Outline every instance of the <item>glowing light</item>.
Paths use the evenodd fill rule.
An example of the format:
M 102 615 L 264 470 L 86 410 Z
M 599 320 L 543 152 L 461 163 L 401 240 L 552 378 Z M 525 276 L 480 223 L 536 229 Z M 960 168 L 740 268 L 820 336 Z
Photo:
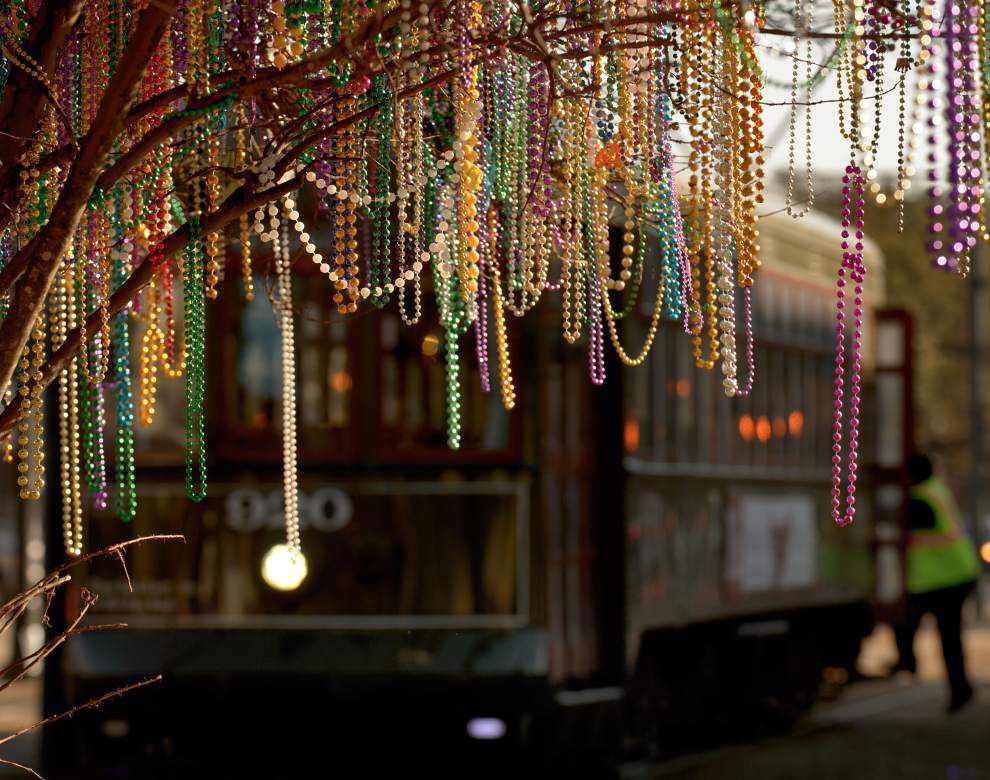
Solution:
M 804 422 L 804 417 L 802 412 L 798 410 L 793 410 L 788 417 L 788 429 L 791 436 L 795 437 L 799 437 L 802 435 Z
M 432 334 L 428 334 L 423 339 L 421 345 L 421 351 L 424 356 L 429 357 L 435 357 L 439 350 L 439 340 L 437 336 Z
M 773 434 L 775 437 L 782 438 L 787 434 L 788 426 L 785 418 L 778 416 L 773 419 L 772 428 Z
M 294 556 L 288 546 L 284 544 L 275 544 L 266 554 L 262 562 L 262 578 L 271 588 L 281 591 L 289 591 L 297 589 L 308 575 L 308 568 L 305 556 L 299 551 Z
M 117 739 L 125 737 L 130 733 L 130 724 L 127 720 L 116 718 L 112 718 L 104 721 L 101 726 L 101 730 L 106 737 Z
M 984 542 L 980 548 L 980 555 L 984 562 L 990 563 L 990 542 Z
M 353 381 L 351 375 L 345 371 L 336 371 L 331 377 L 331 385 L 334 391 L 342 394 L 350 391 L 353 385 Z
M 690 396 L 691 390 L 691 382 L 686 379 L 680 379 L 676 381 L 675 388 L 676 395 L 681 398 L 686 398 Z
M 507 726 L 504 720 L 496 717 L 477 717 L 469 720 L 466 727 L 468 736 L 474 739 L 483 740 L 495 740 L 503 738 L 507 731 Z
M 762 443 L 766 443 L 770 440 L 772 433 L 772 427 L 769 418 L 765 416 L 760 416 L 756 422 L 755 430 L 757 439 Z
M 639 449 L 640 437 L 640 427 L 638 421 L 630 418 L 625 421 L 624 426 L 624 444 L 626 452 L 634 452 Z
M 753 419 L 750 415 L 744 414 L 739 418 L 738 427 L 739 433 L 742 439 L 747 442 L 752 441 L 755 431 L 755 427 Z

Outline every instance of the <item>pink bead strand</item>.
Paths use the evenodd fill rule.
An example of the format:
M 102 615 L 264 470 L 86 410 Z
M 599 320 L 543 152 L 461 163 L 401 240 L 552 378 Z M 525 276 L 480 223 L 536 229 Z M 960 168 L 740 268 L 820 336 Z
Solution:
M 860 408 L 862 332 L 863 318 L 863 282 L 866 274 L 863 259 L 865 218 L 864 213 L 864 180 L 858 165 L 848 165 L 843 179 L 842 242 L 843 258 L 838 272 L 836 314 L 836 343 L 835 362 L 831 507 L 833 520 L 842 527 L 852 523 L 855 516 Z M 845 509 L 842 508 L 844 407 L 846 396 L 846 332 L 848 327 L 846 315 L 846 301 L 847 271 L 849 280 L 854 283 L 854 303 L 852 333 L 852 366 L 849 372 L 848 446 Z M 850 226 L 855 223 L 854 243 L 851 239 Z

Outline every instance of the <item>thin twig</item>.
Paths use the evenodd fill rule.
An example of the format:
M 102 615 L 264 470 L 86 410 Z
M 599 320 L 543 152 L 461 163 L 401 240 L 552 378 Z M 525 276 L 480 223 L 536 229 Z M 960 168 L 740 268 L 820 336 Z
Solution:
M 136 690 L 161 681 L 164 677 L 160 674 L 153 677 L 121 687 L 93 699 L 83 704 L 75 706 L 65 711 L 49 717 L 0 739 L 0 745 L 5 744 L 38 728 L 46 726 L 87 710 L 97 708 L 108 701 Z
M 44 780 L 44 778 L 33 769 L 29 767 L 11 760 L 0 758 L 0 765 L 10 766 L 11 767 L 22 770 L 38 780 Z

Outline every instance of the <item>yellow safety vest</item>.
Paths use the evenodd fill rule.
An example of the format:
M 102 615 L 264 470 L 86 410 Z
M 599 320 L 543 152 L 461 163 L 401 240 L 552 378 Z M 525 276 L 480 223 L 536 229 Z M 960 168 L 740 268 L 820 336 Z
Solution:
M 960 514 L 952 493 L 941 479 L 933 477 L 911 488 L 909 494 L 911 498 L 923 501 L 932 509 L 935 520 L 935 528 L 911 531 L 908 537 L 906 588 L 910 593 L 922 593 L 974 581 L 978 577 L 980 566 L 975 548 L 963 530 L 959 518 Z

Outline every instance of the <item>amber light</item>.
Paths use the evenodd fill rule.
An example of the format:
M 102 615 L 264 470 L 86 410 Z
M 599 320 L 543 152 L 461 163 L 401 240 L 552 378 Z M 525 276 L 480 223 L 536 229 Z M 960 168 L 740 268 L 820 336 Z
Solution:
M 640 441 L 640 427 L 639 422 L 635 419 L 630 418 L 625 421 L 623 434 L 624 438 L 624 444 L 626 452 L 634 452 L 638 450 Z
M 422 355 L 429 358 L 433 358 L 438 354 L 439 348 L 439 338 L 433 334 L 428 334 L 423 339 L 421 343 L 421 351 Z
M 770 440 L 772 433 L 772 427 L 769 418 L 765 416 L 758 417 L 755 428 L 757 439 L 762 443 L 766 443 Z
M 772 424 L 773 436 L 780 438 L 786 436 L 788 429 L 787 421 L 782 417 L 775 417 Z
M 982 558 L 985 563 L 990 563 L 990 542 L 984 542 L 980 548 L 980 553 Z
M 353 382 L 349 373 L 345 371 L 337 371 L 331 375 L 331 385 L 334 391 L 342 394 L 351 390 Z
M 802 411 L 794 410 L 788 415 L 788 429 L 791 436 L 795 437 L 799 437 L 802 435 L 804 423 L 804 417 Z
M 749 414 L 744 414 L 739 418 L 738 427 L 739 433 L 742 439 L 747 442 L 752 441 L 755 433 L 755 428 L 753 419 Z

